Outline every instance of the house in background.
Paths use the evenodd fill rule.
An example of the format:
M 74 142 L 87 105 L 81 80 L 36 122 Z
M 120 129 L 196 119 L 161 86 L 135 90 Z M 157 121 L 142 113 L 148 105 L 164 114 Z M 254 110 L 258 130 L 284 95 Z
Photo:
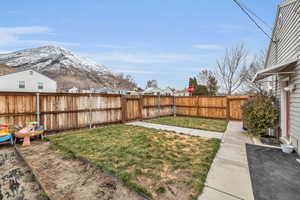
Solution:
M 71 87 L 73 88 L 67 89 L 68 94 L 69 93 L 79 93 L 80 91 L 81 90 L 75 87 Z
M 174 94 L 173 90 L 169 87 L 168 87 L 164 89 L 157 88 L 151 87 L 146 89 L 145 89 L 143 93 L 141 94 L 148 95 L 157 95 L 170 96 Z
M 175 96 L 190 96 L 190 93 L 186 90 L 188 89 L 183 89 L 185 90 L 178 90 L 175 92 Z
M 169 88 L 171 87 L 166 87 L 166 88 L 162 90 L 162 95 L 173 96 L 174 94 L 175 89 Z
M 0 76 L 0 91 L 15 92 L 48 92 L 52 93 L 57 91 L 57 82 L 44 75 L 36 71 L 32 70 L 25 70 L 23 71 L 19 71 L 11 73 L 10 73 Z
M 267 82 L 272 94 L 278 99 L 280 107 L 280 138 L 283 143 L 291 143 L 297 150 L 300 154 L 300 60 L 299 62 L 300 54 L 300 0 L 287 0 L 279 4 L 276 20 L 272 35 L 272 40 L 269 46 L 265 67 L 265 69 L 257 73 L 253 80 L 256 81 L 264 79 Z
M 150 88 L 145 89 L 143 93 L 145 95 L 159 95 L 161 93 L 161 89 L 152 87 L 148 87 Z

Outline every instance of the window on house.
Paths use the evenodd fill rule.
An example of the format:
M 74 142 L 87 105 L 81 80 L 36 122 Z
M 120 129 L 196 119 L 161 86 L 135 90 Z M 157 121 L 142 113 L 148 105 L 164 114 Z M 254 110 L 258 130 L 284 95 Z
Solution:
M 19 81 L 19 88 L 24 89 L 25 87 L 25 81 Z
M 38 90 L 43 90 L 44 88 L 44 86 L 42 82 L 38 82 Z

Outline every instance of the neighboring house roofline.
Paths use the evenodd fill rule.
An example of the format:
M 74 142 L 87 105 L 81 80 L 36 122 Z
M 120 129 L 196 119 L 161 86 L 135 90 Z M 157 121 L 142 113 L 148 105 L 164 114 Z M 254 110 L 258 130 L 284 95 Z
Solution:
M 57 81 L 53 79 L 37 71 L 33 69 L 23 69 L 25 70 L 14 71 L 16 72 L 11 72 L 6 74 L 0 75 L 0 78 L 4 76 L 5 76 L 13 74 L 27 71 L 33 71 L 51 80 L 55 82 Z

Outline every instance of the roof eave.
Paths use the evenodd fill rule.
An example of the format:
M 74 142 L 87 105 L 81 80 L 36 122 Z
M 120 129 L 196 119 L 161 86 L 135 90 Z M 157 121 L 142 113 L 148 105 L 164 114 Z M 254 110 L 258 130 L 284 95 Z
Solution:
M 295 59 L 290 60 L 284 63 L 278 64 L 262 70 L 258 71 L 252 80 L 252 82 L 258 81 L 268 77 L 268 76 L 277 74 L 281 71 L 285 69 L 290 66 L 290 65 L 298 62 L 299 60 L 299 58 L 295 58 Z M 288 73 L 290 73 L 289 71 Z M 266 76 L 263 76 L 264 75 Z

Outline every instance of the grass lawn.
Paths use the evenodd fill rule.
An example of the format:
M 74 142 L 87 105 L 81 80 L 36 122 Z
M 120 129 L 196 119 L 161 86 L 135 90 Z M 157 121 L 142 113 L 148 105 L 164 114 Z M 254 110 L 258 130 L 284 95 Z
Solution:
M 221 132 L 225 132 L 228 122 L 227 120 L 207 119 L 201 118 L 181 117 L 163 117 L 161 118 L 152 119 L 148 120 L 145 120 L 145 122 L 160 124 L 174 126 L 189 128 L 199 129 L 211 131 Z
M 216 139 L 208 139 L 152 129 L 134 126 L 118 125 L 114 125 L 101 128 L 70 133 L 63 134 L 49 137 L 51 143 L 51 147 L 63 153 L 67 156 L 71 154 L 77 158 L 88 160 L 99 168 L 111 172 L 128 186 L 140 193 L 160 200 L 167 199 L 195 199 L 202 191 L 207 174 L 220 144 L 220 140 Z

